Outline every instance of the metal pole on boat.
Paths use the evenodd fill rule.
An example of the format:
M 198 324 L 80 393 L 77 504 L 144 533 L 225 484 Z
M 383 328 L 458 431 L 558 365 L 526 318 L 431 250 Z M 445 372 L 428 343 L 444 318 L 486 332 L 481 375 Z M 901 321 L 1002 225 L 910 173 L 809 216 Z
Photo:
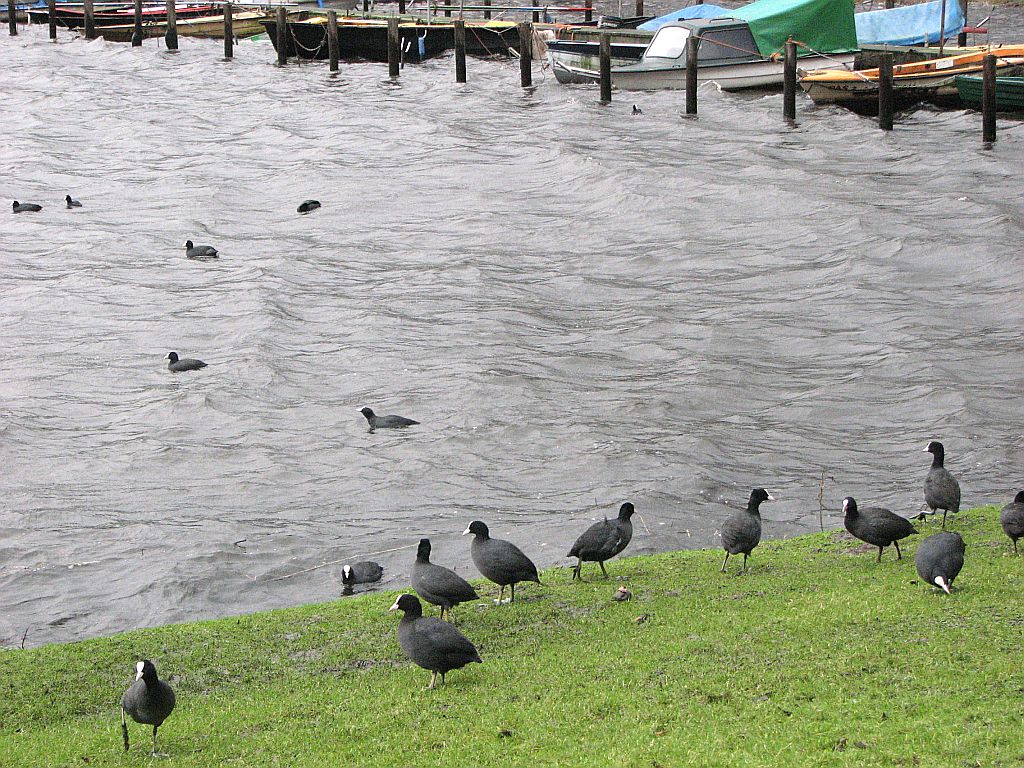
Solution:
M 89 40 L 95 39 L 96 35 L 95 30 L 95 26 L 93 0 L 83 0 L 85 38 Z
M 166 4 L 167 20 L 167 26 L 165 34 L 165 45 L 168 50 L 178 50 L 178 38 L 176 24 L 176 0 L 167 0 Z
M 8 0 L 7 4 L 9 25 L 9 32 L 10 36 L 17 36 L 18 32 L 17 27 L 16 15 L 15 0 Z
M 387 46 L 389 73 L 389 77 L 394 78 L 399 76 L 400 72 L 400 49 L 399 22 L 397 17 L 393 16 L 388 18 L 387 27 Z
M 600 100 L 606 103 L 610 103 L 612 99 L 611 60 L 611 46 L 610 35 L 607 33 L 601 33 L 600 38 L 599 58 L 600 72 Z
M 519 41 L 520 67 L 521 85 L 523 88 L 532 86 L 532 41 L 533 37 L 532 26 L 531 22 L 523 22 L 518 25 Z
M 585 8 L 584 17 L 584 21 L 588 23 L 592 21 L 593 17 L 593 0 L 585 0 L 584 4 Z
M 996 56 L 989 54 L 984 57 L 983 64 L 983 88 L 982 103 L 983 141 L 987 143 L 995 142 L 996 138 Z
M 939 58 L 943 57 L 944 53 L 945 32 L 946 10 L 946 0 L 942 0 L 940 8 L 940 28 L 939 51 Z
M 56 13 L 56 4 L 55 0 L 47 0 L 49 31 L 49 38 L 52 40 L 56 40 L 57 36 Z
M 456 19 L 454 24 L 455 63 L 456 79 L 457 83 L 467 83 L 466 57 L 466 36 L 465 23 L 464 19 Z
M 223 7 L 224 54 L 226 60 L 233 58 L 233 11 L 231 3 L 225 3 Z
M 697 73 L 697 59 L 699 39 L 696 35 L 691 34 L 687 39 L 686 48 L 686 115 L 697 115 L 697 86 L 698 82 Z
M 484 10 L 484 19 L 491 20 L 491 10 Z M 489 8 L 491 5 L 491 0 L 484 0 L 483 5 Z
M 143 36 L 142 31 L 142 0 L 134 0 L 134 27 L 131 44 L 134 48 L 142 45 Z
M 288 28 L 287 30 L 286 12 L 284 6 L 278 6 L 276 13 L 276 34 L 278 61 L 279 65 L 284 66 L 287 62 L 287 55 L 288 51 L 287 40 Z
M 795 40 L 789 39 L 785 44 L 784 60 L 783 99 L 783 107 L 784 119 L 791 122 L 796 120 L 796 97 L 797 53 Z
M 893 54 L 882 54 L 879 62 L 878 73 L 878 114 L 879 126 L 882 130 L 891 131 L 893 127 L 894 97 L 893 84 Z
M 337 12 L 331 9 L 328 13 L 328 43 L 330 72 L 337 72 L 339 69 L 339 46 L 338 31 Z

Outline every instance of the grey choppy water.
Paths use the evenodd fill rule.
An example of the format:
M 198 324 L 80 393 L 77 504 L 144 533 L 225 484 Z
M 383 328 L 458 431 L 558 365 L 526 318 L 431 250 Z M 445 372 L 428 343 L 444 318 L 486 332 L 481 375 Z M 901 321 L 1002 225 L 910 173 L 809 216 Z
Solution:
M 681 119 L 681 93 L 622 94 L 602 108 L 593 89 L 563 87 L 538 71 L 537 88 L 521 92 L 515 62 L 470 61 L 470 84 L 455 86 L 449 57 L 406 69 L 396 85 L 382 65 L 348 65 L 332 80 L 323 63 L 276 68 L 269 44 L 239 44 L 234 62 L 224 63 L 217 42 L 182 39 L 180 55 L 64 36 L 51 46 L 42 27 L 0 41 L 3 199 L 44 203 L 39 215 L 7 215 L 0 279 L 0 642 L 34 644 L 330 598 L 340 591 L 339 565 L 276 582 L 271 579 L 328 561 L 434 540 L 436 560 L 473 575 L 462 529 L 478 517 L 546 565 L 559 562 L 581 528 L 630 498 L 642 515 L 632 552 L 713 544 L 718 522 L 758 484 L 782 497 L 764 510 L 769 536 L 817 529 L 820 472 L 831 526 L 847 493 L 909 513 L 920 507 L 928 439 L 942 438 L 968 504 L 1006 501 L 1022 483 L 1022 185 L 1024 125 L 1005 119 L 995 149 L 982 150 L 977 114 L 921 110 L 884 135 L 863 117 L 802 103 L 798 128 L 782 125 L 780 95 L 734 96 L 702 88 L 700 120 Z M 362 405 L 423 421 L 408 431 L 367 433 Z M 405 584 L 413 549 L 381 555 L 389 585 Z M 163 359 L 171 349 L 211 364 L 198 374 L 170 375 Z M 185 261 L 185 238 L 220 248 L 217 262 Z M 294 207 L 313 196 L 324 209 L 299 217 Z M 83 201 L 82 210 L 63 210 L 66 192 Z

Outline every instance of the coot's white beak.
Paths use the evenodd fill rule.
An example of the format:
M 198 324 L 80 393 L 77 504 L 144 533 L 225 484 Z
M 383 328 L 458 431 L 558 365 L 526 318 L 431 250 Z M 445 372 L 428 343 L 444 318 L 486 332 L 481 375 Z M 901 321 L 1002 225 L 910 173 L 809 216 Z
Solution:
M 399 610 L 399 606 L 397 598 L 396 600 L 392 606 L 387 610 L 391 611 Z
M 777 499 L 769 493 L 767 497 L 767 500 L 770 501 L 774 501 Z
M 948 594 L 952 594 L 950 588 L 942 576 L 935 576 L 935 582 L 942 590 Z
M 470 534 L 471 532 L 469 527 L 466 527 L 468 528 L 464 531 L 462 535 Z
M 136 666 L 137 672 L 135 679 L 137 681 L 142 679 L 143 675 L 144 663 L 139 661 Z

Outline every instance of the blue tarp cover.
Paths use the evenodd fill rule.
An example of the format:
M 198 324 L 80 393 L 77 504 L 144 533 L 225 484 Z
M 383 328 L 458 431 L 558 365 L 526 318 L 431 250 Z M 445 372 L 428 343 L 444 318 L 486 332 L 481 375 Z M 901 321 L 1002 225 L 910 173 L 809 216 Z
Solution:
M 909 45 L 925 43 L 938 43 L 940 38 L 941 0 L 889 9 L 859 13 L 855 14 L 858 44 L 872 44 Z M 955 37 L 964 27 L 964 17 L 958 0 L 947 0 L 945 24 L 946 39 Z
M 638 29 L 650 31 L 654 31 L 667 23 L 680 20 L 700 18 L 715 18 L 721 16 L 728 16 L 730 10 L 711 4 L 704 4 L 700 5 L 694 5 L 681 9 L 651 20 L 639 25 Z

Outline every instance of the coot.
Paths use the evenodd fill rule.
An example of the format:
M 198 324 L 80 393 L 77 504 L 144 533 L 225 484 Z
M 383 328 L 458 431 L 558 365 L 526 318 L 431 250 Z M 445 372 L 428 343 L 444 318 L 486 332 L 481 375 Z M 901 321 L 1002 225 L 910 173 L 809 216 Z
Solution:
M 342 580 L 345 585 L 349 585 L 371 583 L 378 581 L 382 578 L 383 571 L 383 567 L 377 563 L 372 561 L 363 561 L 348 565 L 343 566 L 342 573 Z
M 586 561 L 595 561 L 599 563 L 602 572 L 606 578 L 609 578 L 603 562 L 624 550 L 631 540 L 633 530 L 630 518 L 635 512 L 634 505 L 629 502 L 621 504 L 617 519 L 610 521 L 606 519 L 590 526 L 576 541 L 566 556 L 579 558 L 573 570 L 572 580 L 581 579 L 581 564 Z
M 72 199 L 70 195 L 66 195 L 66 207 L 69 209 L 73 208 L 82 207 L 82 203 L 78 200 Z
M 218 257 L 218 252 L 214 247 L 207 245 L 203 245 L 195 246 L 191 240 L 187 240 L 184 246 L 187 258 L 194 259 L 206 259 Z
M 744 559 L 740 574 L 745 573 L 748 558 L 752 551 L 759 543 L 762 531 L 762 526 L 759 508 L 762 502 L 776 500 L 764 488 L 756 488 L 751 492 L 746 509 L 738 511 L 723 523 L 721 534 L 723 546 L 726 553 L 721 572 L 725 572 L 727 563 L 730 555 L 743 553 Z
M 129 737 L 126 719 L 126 714 L 136 722 L 153 726 L 152 738 L 153 742 L 152 754 L 157 755 L 157 732 L 159 727 L 173 711 L 176 700 L 175 693 L 169 684 L 159 679 L 155 667 L 151 661 L 143 660 L 136 664 L 136 680 L 123 695 L 121 703 L 121 716 L 122 732 L 125 750 L 129 750 Z
M 1012 541 L 1015 555 L 1019 555 L 1017 544 L 1018 539 L 1024 536 L 1024 491 L 1019 491 L 1012 502 L 1003 507 L 1000 516 L 1000 524 L 1005 533 Z
M 933 454 L 933 462 L 925 480 L 924 489 L 926 504 L 933 515 L 939 508 L 944 511 L 942 526 L 944 530 L 947 512 L 958 513 L 961 494 L 958 482 L 955 478 L 944 466 L 944 447 L 941 442 L 931 441 L 924 450 Z
M 964 562 L 965 544 L 961 536 L 954 532 L 940 532 L 925 539 L 918 548 L 915 557 L 915 565 L 920 578 L 930 585 L 937 586 L 950 595 L 954 580 L 962 569 Z
M 481 521 L 472 521 L 462 535 L 474 533 L 474 539 L 471 545 L 471 555 L 475 565 L 483 576 L 500 586 L 498 604 L 502 603 L 505 586 L 511 585 L 510 602 L 514 601 L 515 584 L 524 581 L 530 581 L 540 584 L 536 566 L 518 547 L 507 541 L 490 538 L 488 527 Z
M 398 639 L 403 652 L 417 665 L 432 672 L 431 682 L 427 689 L 434 689 L 438 674 L 443 686 L 446 673 L 453 669 L 459 669 L 473 662 L 483 663 L 475 646 L 454 626 L 438 618 L 422 616 L 422 606 L 414 595 L 404 594 L 399 596 L 389 610 L 401 610 L 404 614 L 398 626 Z
M 311 212 L 321 207 L 320 201 L 310 199 L 304 201 L 298 206 L 297 211 L 304 214 Z
M 363 407 L 360 411 L 368 421 L 369 427 L 371 432 L 378 428 L 402 428 L 418 424 L 420 422 L 404 417 L 395 415 L 377 416 L 371 408 L 367 407 Z
M 13 203 L 13 213 L 32 212 L 37 212 L 42 210 L 42 206 L 34 203 L 19 203 L 16 199 Z
M 419 596 L 428 602 L 441 607 L 441 619 L 448 612 L 450 619 L 452 607 L 460 603 L 480 599 L 475 589 L 464 579 L 449 569 L 430 562 L 431 544 L 429 539 L 425 538 L 420 540 L 411 575 L 411 585 Z
M 901 551 L 897 541 L 917 532 L 911 522 L 887 509 L 878 507 L 859 509 L 854 497 L 848 497 L 843 501 L 844 525 L 847 531 L 857 539 L 878 547 L 879 551 L 876 562 L 880 562 L 884 546 L 895 545 L 897 553 L 897 559 L 901 559 Z
M 178 353 L 171 351 L 166 358 L 169 362 L 168 369 L 173 372 L 179 372 L 197 370 L 208 366 L 200 360 L 187 358 L 179 359 Z

